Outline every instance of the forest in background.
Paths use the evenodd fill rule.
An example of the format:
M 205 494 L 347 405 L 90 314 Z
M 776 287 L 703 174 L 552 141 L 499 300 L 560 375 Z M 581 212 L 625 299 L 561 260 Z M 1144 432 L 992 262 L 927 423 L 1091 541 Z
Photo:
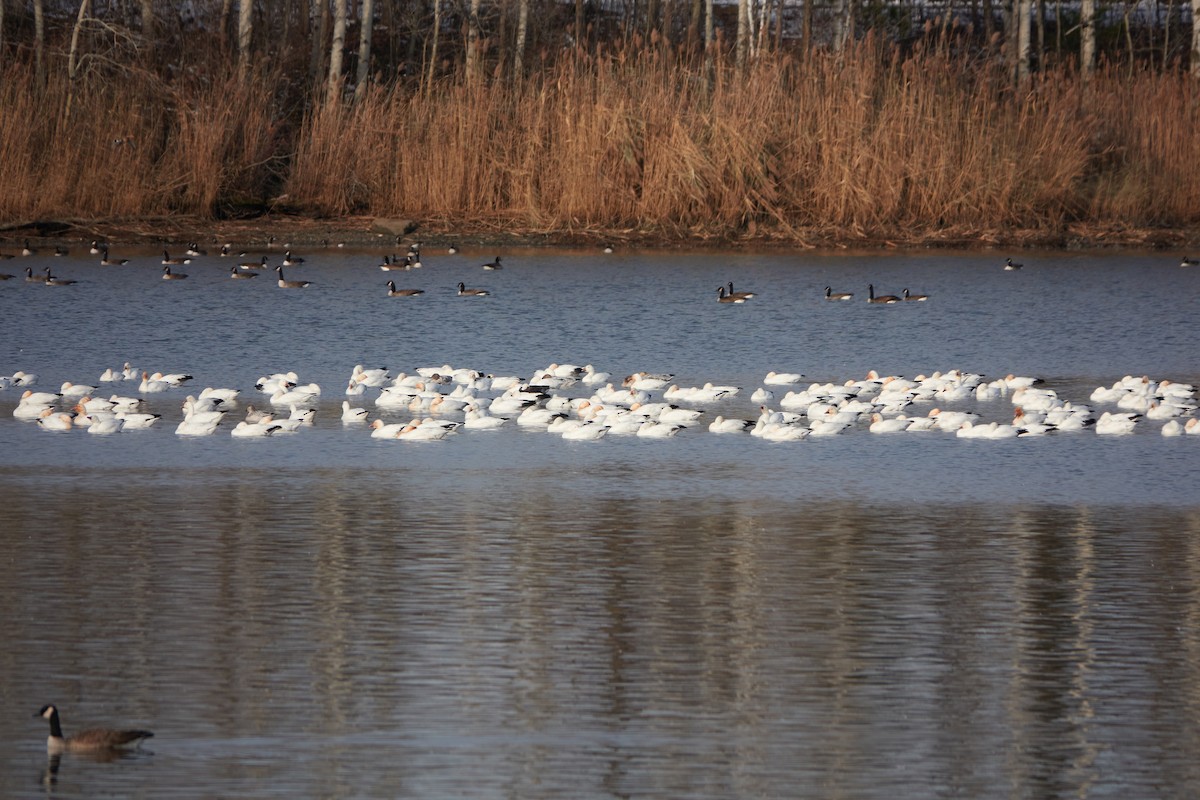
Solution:
M 536 233 L 551 231 L 699 238 L 759 237 L 786 240 L 985 240 L 1013 230 L 1101 237 L 1135 229 L 1196 229 L 1200 217 L 1200 81 L 1196 9 L 1171 1 L 1150 5 L 1040 2 L 915 4 L 837 0 L 822 5 L 763 0 L 716 6 L 709 0 L 630 0 L 620 5 L 503 0 L 288 1 L 161 4 L 144 0 L 53 9 L 0 2 L 0 224 L 43 219 L 238 218 L 280 211 L 320 217 L 399 216 Z

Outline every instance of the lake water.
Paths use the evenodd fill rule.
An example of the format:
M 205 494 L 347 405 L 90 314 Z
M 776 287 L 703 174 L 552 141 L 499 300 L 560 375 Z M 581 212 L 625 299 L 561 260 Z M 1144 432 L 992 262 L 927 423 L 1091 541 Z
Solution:
M 121 363 L 196 376 L 184 387 L 145 397 L 159 424 L 110 436 L 49 432 L 12 416 L 21 389 L 0 390 L 0 660 L 0 797 L 257 797 L 1188 797 L 1200 794 L 1200 509 L 1196 496 L 1200 436 L 1162 437 L 1163 422 L 1143 419 L 1128 437 L 1079 432 L 989 441 L 940 432 L 870 435 L 862 422 L 835 436 L 777 443 L 705 430 L 713 415 L 757 417 L 750 395 L 770 370 L 804 373 L 801 385 L 862 379 L 869 370 L 910 378 L 948 370 L 1033 376 L 1077 404 L 1127 374 L 1196 384 L 1200 272 L 1166 253 L 1024 253 L 1014 273 L 993 253 L 793 253 L 505 251 L 502 272 L 479 269 L 495 252 L 447 255 L 426 247 L 420 271 L 381 273 L 378 253 L 314 250 L 286 276 L 313 281 L 306 290 L 278 290 L 272 273 L 232 282 L 227 258 L 197 258 L 184 281 L 161 281 L 161 256 L 131 249 L 127 267 L 99 267 L 92 255 L 36 256 L 0 262 L 16 278 L 0 282 L 0 373 L 37 372 L 41 391 L 88 382 Z M 616 435 L 581 443 L 510 423 L 496 432 L 461 430 L 438 442 L 383 441 L 339 420 L 346 382 L 356 363 L 403 372 L 443 364 L 526 378 L 551 363 L 592 364 L 619 379 L 636 371 L 672 373 L 678 385 L 736 384 L 739 395 L 701 406 L 704 424 L 660 441 Z M 252 441 L 230 437 L 231 419 L 206 438 L 176 436 L 182 399 L 206 386 L 241 388 L 240 404 L 269 405 L 252 385 L 262 375 L 291 370 L 323 387 L 313 427 Z M 59 705 L 67 733 L 97 724 L 154 730 L 145 748 L 119 760 L 45 755 L 46 722 L 30 716 L 47 702 Z M 1008 399 L 954 403 L 989 420 L 1012 420 Z M 868 282 L 880 293 L 928 292 L 927 303 L 866 304 Z M 716 286 L 730 281 L 759 295 L 743 305 L 716 303 Z M 78 280 L 69 288 L 25 284 L 24 267 Z M 427 291 L 419 298 L 387 298 L 387 279 Z M 412 417 L 375 411 L 376 388 L 352 401 L 390 422 Z M 491 290 L 489 297 L 458 298 L 458 281 Z M 824 287 L 856 293 L 852 302 L 825 302 Z M 116 383 L 97 394 L 137 394 L 137 383 Z

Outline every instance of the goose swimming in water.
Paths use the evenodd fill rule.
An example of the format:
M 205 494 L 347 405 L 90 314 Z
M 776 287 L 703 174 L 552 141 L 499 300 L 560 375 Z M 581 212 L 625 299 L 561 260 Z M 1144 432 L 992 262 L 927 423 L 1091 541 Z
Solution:
M 1006 258 L 1004 270 L 1011 271 L 1019 270 L 1025 266 L 1021 263 L 1014 262 L 1011 258 Z
M 893 295 L 885 295 L 875 296 L 874 291 L 873 284 L 869 284 L 868 289 L 868 298 L 867 302 L 873 304 L 894 304 L 900 302 L 900 297 Z
M 487 270 L 498 270 L 502 269 L 501 258 L 500 256 L 496 256 L 494 260 L 490 262 L 486 263 L 482 265 L 482 269 Z
M 170 266 L 163 266 L 163 280 L 182 280 L 187 278 L 188 274 L 178 273 L 172 273 Z
M 128 259 L 111 259 L 109 255 L 109 250 L 107 246 L 104 246 L 101 250 L 102 257 L 99 263 L 103 266 L 120 266 L 128 264 Z
M 412 297 L 424 294 L 424 290 L 418 289 L 397 289 L 394 282 L 390 280 L 387 283 L 389 297 Z
M 735 292 L 733 286 L 733 282 L 729 280 L 727 287 L 727 295 L 733 297 L 740 297 L 746 299 L 752 298 L 756 296 L 756 292 Z
M 825 299 L 831 301 L 843 301 L 852 299 L 854 295 L 849 292 L 833 292 L 831 287 L 827 286 L 825 289 Z
M 458 296 L 487 296 L 491 293 L 487 290 L 475 288 L 467 289 L 464 283 L 460 282 L 458 285 Z
M 281 288 L 304 288 L 310 286 L 312 282 L 305 280 L 285 280 L 283 273 L 282 265 L 275 268 L 278 276 L 277 284 Z
M 906 301 L 925 301 L 929 298 L 927 294 L 910 294 L 909 289 L 905 288 L 902 293 L 903 299 Z
M 170 256 L 168 250 L 163 250 L 163 257 L 161 263 L 168 266 L 176 266 L 190 264 L 192 259 L 188 258 L 174 258 Z
M 723 303 L 744 304 L 747 298 L 743 297 L 728 295 L 724 286 L 719 286 L 717 290 L 718 298 L 718 303 Z
M 68 752 L 95 752 L 140 746 L 142 741 L 153 736 L 152 732 L 140 729 L 121 729 L 95 728 L 82 731 L 70 737 L 65 736 L 62 729 L 58 709 L 53 705 L 46 705 L 33 716 L 48 719 L 50 726 L 50 732 L 47 742 L 47 751 L 53 754 Z

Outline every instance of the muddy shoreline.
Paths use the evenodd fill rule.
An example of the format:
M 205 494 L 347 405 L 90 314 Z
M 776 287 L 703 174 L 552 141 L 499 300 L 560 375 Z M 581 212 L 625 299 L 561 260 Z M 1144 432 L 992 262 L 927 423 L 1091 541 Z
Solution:
M 1200 230 L 1123 228 L 1111 229 L 1086 226 L 1029 230 L 907 230 L 872 234 L 841 230 L 771 230 L 752 227 L 732 234 L 709 234 L 701 231 L 621 230 L 588 229 L 541 231 L 485 222 L 456 222 L 426 219 L 382 219 L 370 217 L 322 218 L 290 214 L 274 214 L 242 219 L 210 220 L 182 216 L 113 220 L 26 220 L 0 224 L 0 254 L 18 253 L 25 239 L 36 245 L 69 247 L 101 239 L 114 244 L 172 246 L 197 242 L 209 248 L 228 242 L 242 248 L 264 248 L 273 244 L 309 248 L 338 245 L 363 249 L 377 247 L 385 253 L 402 243 L 420 241 L 430 247 L 454 246 L 466 248 L 541 247 L 653 249 L 660 248 L 708 249 L 859 250 L 918 249 L 1157 249 L 1200 250 Z

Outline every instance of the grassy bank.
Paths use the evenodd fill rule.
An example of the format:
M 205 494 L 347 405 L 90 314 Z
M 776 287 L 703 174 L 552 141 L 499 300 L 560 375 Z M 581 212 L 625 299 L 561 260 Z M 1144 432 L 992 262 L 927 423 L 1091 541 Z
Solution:
M 756 236 L 785 239 L 1003 238 L 1006 232 L 1194 228 L 1200 224 L 1200 110 L 1194 81 L 1173 71 L 1103 68 L 1086 83 L 1068 68 L 1043 71 L 1016 90 L 1001 65 L 933 50 L 899 55 L 866 42 L 850 55 L 770 56 L 742 74 L 720 62 L 710 72 L 663 49 L 604 51 L 564 60 L 521 82 L 444 82 L 426 93 L 407 85 L 377 87 L 355 103 L 323 105 L 293 102 L 297 91 L 276 74 L 240 80 L 233 72 L 183 80 L 130 71 L 78 81 L 73 88 L 61 75 L 39 90 L 25 66 L 8 66 L 0 79 L 0 221 L 46 218 L 127 218 L 184 214 L 204 220 L 268 207 L 321 216 L 402 216 L 532 232 L 621 232 L 698 238 Z

